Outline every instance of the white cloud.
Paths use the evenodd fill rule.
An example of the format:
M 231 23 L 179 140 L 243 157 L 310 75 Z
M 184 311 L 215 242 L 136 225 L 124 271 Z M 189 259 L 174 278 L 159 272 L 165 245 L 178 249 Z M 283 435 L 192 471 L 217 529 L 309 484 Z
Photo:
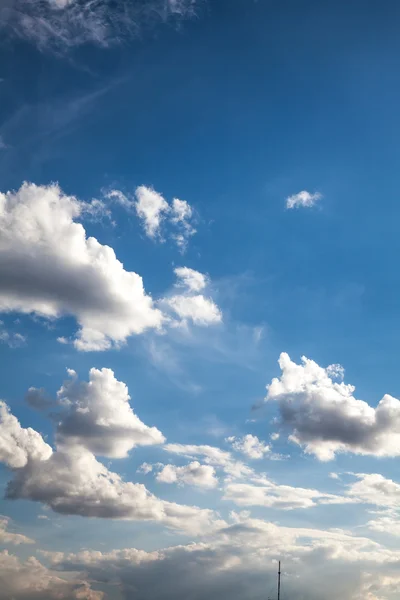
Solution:
M 12 468 L 23 468 L 30 460 L 41 461 L 46 460 L 52 455 L 52 449 L 43 439 L 41 435 L 32 428 L 22 428 L 17 418 L 11 414 L 7 405 L 2 401 L 0 401 L 0 461 Z
M 109 0 L 8 0 L 0 9 L 0 26 L 3 31 L 3 36 L 20 38 L 33 42 L 41 49 L 67 50 L 72 47 L 84 44 L 92 44 L 104 47 L 112 46 L 130 38 L 134 38 L 142 34 L 144 30 L 152 27 L 159 22 L 174 21 L 192 17 L 195 13 L 197 0 L 147 0 L 143 2 L 133 2 L 129 0 L 122 0 L 115 5 Z
M 169 207 L 168 202 L 164 199 L 162 195 L 157 192 L 153 189 L 145 186 L 139 186 L 136 190 L 136 211 L 139 218 L 143 221 L 143 225 L 146 233 L 149 237 L 154 238 L 160 235 L 160 228 L 162 220 L 169 211 Z
M 81 326 L 74 343 L 79 350 L 102 350 L 124 342 L 131 334 L 139 334 L 149 328 L 159 328 L 164 320 L 161 311 L 154 307 L 152 299 L 144 291 L 142 278 L 134 272 L 126 271 L 110 246 L 101 245 L 94 237 L 87 237 L 84 227 L 76 221 L 82 211 L 83 204 L 73 197 L 64 195 L 57 185 L 43 186 L 24 184 L 17 193 L 0 194 L 0 312 L 12 312 L 32 313 L 48 318 L 56 318 L 66 315 L 74 315 Z
M 178 280 L 176 287 L 180 287 L 184 288 L 182 294 L 171 295 L 162 299 L 159 304 L 167 311 L 168 309 L 180 318 L 180 324 L 186 326 L 189 321 L 199 326 L 206 326 L 216 324 L 222 322 L 222 312 L 215 302 L 210 298 L 196 292 L 204 289 L 209 283 L 208 277 L 201 273 L 187 267 L 179 267 L 174 270 Z
M 146 475 L 153 471 L 153 465 L 145 462 L 138 467 L 137 472 L 138 473 L 142 473 Z
M 165 439 L 161 432 L 155 427 L 150 427 L 144 424 L 133 411 L 130 405 L 130 398 L 126 384 L 116 379 L 112 370 L 104 368 L 100 370 L 93 368 L 89 370 L 89 382 L 78 381 L 76 374 L 72 372 L 69 380 L 65 381 L 57 394 L 58 402 L 67 409 L 62 412 L 57 429 L 57 443 L 62 446 L 67 445 L 80 445 L 85 447 L 96 455 L 118 458 L 126 457 L 131 449 L 137 446 L 144 446 L 164 443 Z
M 198 461 L 194 461 L 181 467 L 170 464 L 163 466 L 163 467 L 156 477 L 157 481 L 165 483 L 177 483 L 190 485 L 203 488 L 213 488 L 217 486 L 218 480 L 215 475 L 215 468 L 209 465 L 201 465 Z
M 320 504 L 346 504 L 356 502 L 358 500 L 345 496 L 339 496 L 310 489 L 285 485 L 278 485 L 265 478 L 256 478 L 258 485 L 247 483 L 230 483 L 225 487 L 223 499 L 232 501 L 239 506 L 260 506 L 276 508 L 283 510 L 290 510 L 315 507 Z
M 163 242 L 162 231 L 162 225 L 168 223 L 173 226 L 175 233 L 173 233 L 168 229 L 168 236 L 174 240 L 183 253 L 186 250 L 188 239 L 197 232 L 192 224 L 193 218 L 193 209 L 187 201 L 174 198 L 171 204 L 159 193 L 152 188 L 142 185 L 135 190 L 136 202 L 132 203 L 125 194 L 117 190 L 113 190 L 105 196 L 114 199 L 128 210 L 135 206 L 137 215 L 141 219 L 147 236 L 153 239 L 159 238 Z
M 186 267 L 179 267 L 174 269 L 174 272 L 178 279 L 177 287 L 183 286 L 190 292 L 198 292 L 202 290 L 207 286 L 208 282 L 207 276 L 200 272 L 190 268 Z
M 400 484 L 390 479 L 385 478 L 383 475 L 375 473 L 368 474 L 360 473 L 353 474 L 358 480 L 349 486 L 348 495 L 356 498 L 365 503 L 392 508 L 396 508 L 400 509 Z
M 215 527 L 222 523 L 215 513 L 211 510 L 164 501 L 151 494 L 144 485 L 125 481 L 117 473 L 112 472 L 96 459 L 93 453 L 86 449 L 84 445 L 72 445 L 64 444 L 54 452 L 44 441 L 40 434 L 32 429 L 23 429 L 16 418 L 10 414 L 3 402 L 1 407 L 0 440 L 0 461 L 14 469 L 14 476 L 7 486 L 6 497 L 10 499 L 25 499 L 43 503 L 56 512 L 89 517 L 156 521 L 174 529 L 195 535 Z
M 174 198 L 172 203 L 170 220 L 178 228 L 178 233 L 173 236 L 178 246 L 182 251 L 186 250 L 188 239 L 196 233 L 196 229 L 192 226 L 193 214 L 193 210 L 187 201 Z
M 202 295 L 197 295 L 191 296 L 187 295 L 176 295 L 163 300 L 178 316 L 183 322 L 192 321 L 195 325 L 205 326 L 218 323 L 222 321 L 222 314 L 219 308 L 211 298 L 208 298 Z
M 60 574 L 45 567 L 34 557 L 30 557 L 24 562 L 6 550 L 0 553 L 0 569 L 1 575 L 0 600 L 103 600 L 103 592 L 94 591 L 86 581 L 74 578 L 63 579 Z
M 307 191 L 303 190 L 303 191 L 288 197 L 286 200 L 286 208 L 290 209 L 302 207 L 311 207 L 315 205 L 323 196 L 319 193 L 311 193 Z
M 244 454 L 248 457 L 252 459 L 261 459 L 270 452 L 270 448 L 264 441 L 259 440 L 257 436 L 250 434 L 248 434 L 240 438 L 236 438 L 235 436 L 231 436 L 228 440 L 232 445 L 233 449 Z
M 300 365 L 294 363 L 286 353 L 282 353 L 279 360 L 282 373 L 280 378 L 274 378 L 267 388 L 266 402 L 274 401 L 278 403 L 282 425 L 291 431 L 290 440 L 304 448 L 306 453 L 313 454 L 323 461 L 332 460 L 337 452 L 351 452 L 356 454 L 380 456 L 400 456 L 400 401 L 386 393 L 374 409 L 364 401 L 356 399 L 353 395 L 355 389 L 352 385 L 333 381 L 331 368 L 324 369 L 313 361 L 303 357 Z
M 19 333 L 14 333 L 3 330 L 0 329 L 0 342 L 5 344 L 12 348 L 17 348 L 23 346 L 26 342 L 26 337 Z
M 7 531 L 9 523 L 9 518 L 0 517 L 0 544 L 4 545 L 11 544 L 17 545 L 24 544 L 30 544 L 34 543 L 34 540 L 22 534 L 14 533 Z
M 229 478 L 238 478 L 250 476 L 254 474 L 253 470 L 242 462 L 234 460 L 230 452 L 225 451 L 217 447 L 206 445 L 180 444 L 167 444 L 162 448 L 169 453 L 182 456 L 191 459 L 202 457 L 205 463 L 216 467 L 222 469 Z

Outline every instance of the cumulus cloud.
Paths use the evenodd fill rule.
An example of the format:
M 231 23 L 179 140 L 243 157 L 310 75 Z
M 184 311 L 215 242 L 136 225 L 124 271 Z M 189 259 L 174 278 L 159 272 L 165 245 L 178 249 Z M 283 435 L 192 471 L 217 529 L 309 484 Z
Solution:
M 192 17 L 195 13 L 197 0 L 122 0 L 116 4 L 108 0 L 7 0 L 0 8 L 0 26 L 4 36 L 21 38 L 33 42 L 41 49 L 53 48 L 59 51 L 88 43 L 105 47 L 111 46 L 130 38 L 135 38 L 148 28 L 152 27 L 158 22 L 176 21 Z
M 123 480 L 121 476 L 107 469 L 86 447 L 92 445 L 83 440 L 81 445 L 64 443 L 54 451 L 43 440 L 39 433 L 30 428 L 24 429 L 9 411 L 6 405 L 2 402 L 0 416 L 0 461 L 6 464 L 14 470 L 13 477 L 7 486 L 6 497 L 10 499 L 25 499 L 43 503 L 56 512 L 90 517 L 155 521 L 175 529 L 195 534 L 211 529 L 221 522 L 215 513 L 211 510 L 164 501 L 151 494 L 144 485 Z M 104 443 L 109 449 L 109 440 Z
M 232 514 L 232 522 L 222 527 L 200 542 L 171 547 L 152 552 L 130 548 L 105 552 L 82 551 L 76 554 L 47 553 L 54 569 L 64 572 L 85 571 L 93 581 L 107 581 L 118 588 L 124 597 L 134 596 L 139 600 L 154 597 L 163 599 L 195 597 L 199 600 L 215 597 L 247 600 L 265 595 L 265 590 L 275 589 L 277 568 L 276 557 L 282 557 L 284 567 L 283 580 L 285 597 L 318 600 L 323 592 L 324 600 L 336 600 L 343 597 L 349 600 L 376 600 L 380 598 L 395 598 L 399 588 L 400 578 L 397 571 L 400 554 L 398 550 L 391 550 L 364 537 L 358 537 L 340 530 L 285 527 L 243 515 Z
M 102 592 L 91 589 L 89 583 L 81 579 L 72 578 L 64 579 L 56 572 L 47 568 L 34 557 L 30 557 L 24 562 L 6 550 L 0 553 L 0 569 L 1 575 L 0 600 L 101 600 L 105 597 Z
M 87 237 L 84 227 L 77 221 L 83 210 L 83 204 L 73 197 L 64 195 L 57 185 L 41 186 L 26 183 L 16 192 L 0 193 L 0 312 L 12 312 L 33 313 L 50 319 L 72 314 L 81 326 L 74 343 L 79 350 L 102 350 L 124 342 L 131 334 L 139 334 L 150 328 L 159 328 L 164 320 L 159 309 L 155 308 L 151 297 L 145 293 L 142 279 L 138 274 L 125 270 L 123 265 L 116 257 L 112 248 L 101 244 L 93 237 Z
M 3 545 L 13 544 L 15 545 L 26 544 L 30 544 L 34 543 L 34 540 L 22 534 L 14 533 L 8 531 L 9 519 L 4 517 L 0 517 L 0 544 Z
M 202 290 L 208 285 L 209 281 L 205 275 L 195 270 L 184 267 L 179 267 L 175 269 L 175 273 L 178 279 L 177 286 L 185 288 L 181 294 L 173 294 L 163 299 L 161 303 L 165 310 L 169 309 L 178 316 L 182 323 L 186 324 L 190 321 L 196 325 L 202 326 L 206 326 L 222 322 L 222 312 L 213 299 L 197 292 Z
M 168 202 L 164 199 L 162 195 L 157 192 L 153 189 L 145 186 L 139 186 L 136 190 L 136 210 L 138 217 L 142 220 L 145 231 L 149 237 L 154 238 L 160 234 L 160 228 L 161 222 L 165 215 L 169 210 Z
M 294 363 L 286 353 L 282 353 L 279 360 L 282 373 L 280 378 L 274 378 L 267 388 L 266 402 L 278 402 L 281 425 L 291 431 L 290 440 L 304 448 L 306 453 L 313 454 L 323 461 L 332 460 L 337 452 L 351 452 L 356 454 L 380 456 L 400 456 L 400 401 L 386 393 L 374 409 L 364 401 L 354 398 L 355 386 L 335 381 L 332 375 L 332 369 L 320 367 L 317 363 L 304 357 L 300 365 Z
M 286 200 L 286 208 L 289 209 L 304 207 L 307 208 L 314 206 L 322 197 L 321 193 L 315 192 L 317 193 L 311 193 L 304 190 L 296 194 L 289 196 Z
M 174 272 L 177 277 L 178 281 L 176 285 L 178 287 L 182 287 L 186 288 L 190 292 L 198 292 L 202 290 L 207 286 L 208 282 L 207 276 L 200 272 L 190 268 L 186 267 L 178 267 L 174 269 Z
M 232 444 L 233 449 L 244 454 L 249 458 L 254 459 L 261 459 L 270 452 L 270 447 L 262 441 L 256 436 L 251 434 L 248 434 L 240 438 L 233 436 L 226 439 Z
M 107 194 L 107 197 L 114 199 L 121 205 L 130 211 L 134 205 L 137 215 L 141 220 L 146 234 L 149 238 L 163 240 L 162 232 L 162 226 L 168 222 L 169 225 L 168 236 L 174 240 L 183 253 L 186 249 L 189 238 L 197 232 L 193 225 L 194 215 L 194 211 L 187 201 L 174 198 L 171 204 L 159 193 L 152 188 L 142 185 L 135 190 L 136 201 L 132 202 L 126 195 L 117 190 L 113 190 Z
M 170 464 L 164 466 L 156 476 L 157 481 L 170 484 L 172 483 L 185 484 L 202 488 L 213 488 L 217 486 L 218 480 L 215 475 L 215 468 L 209 465 L 201 465 L 198 461 L 194 461 L 184 466 L 177 466 Z
M 30 427 L 25 429 L 20 424 L 17 418 L 11 414 L 7 405 L 2 401 L 0 401 L 0 461 L 12 468 L 22 468 L 31 460 L 39 462 L 47 460 L 52 455 L 52 448 L 45 442 L 40 434 Z
M 130 398 L 126 384 L 116 379 L 112 370 L 104 368 L 100 370 L 93 368 L 89 371 L 89 382 L 79 381 L 75 372 L 69 371 L 70 377 L 62 386 L 57 393 L 58 403 L 65 408 L 60 417 L 57 429 L 57 443 L 62 446 L 69 445 L 82 445 L 94 454 L 114 458 L 121 458 L 126 457 L 131 449 L 137 446 L 145 446 L 164 443 L 165 439 L 161 432 L 155 427 L 150 427 L 144 424 L 133 411 L 130 405 Z

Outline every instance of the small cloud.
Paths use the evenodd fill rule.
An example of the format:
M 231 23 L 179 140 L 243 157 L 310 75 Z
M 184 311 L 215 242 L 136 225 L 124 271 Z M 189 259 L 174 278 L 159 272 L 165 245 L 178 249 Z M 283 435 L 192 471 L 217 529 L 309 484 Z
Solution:
M 146 475 L 153 471 L 153 465 L 150 464 L 145 462 L 141 465 L 139 466 L 136 472 L 139 473 L 145 474 Z
M 4 329 L 0 329 L 0 343 L 6 344 L 13 349 L 18 348 L 26 344 L 26 336 L 19 333 L 10 332 Z M 4 323 L 0 322 L 0 326 Z
M 286 200 L 286 209 L 301 208 L 301 207 L 308 208 L 313 207 L 318 201 L 322 199 L 322 194 L 318 193 L 311 193 L 304 190 L 296 194 L 289 196 Z
M 62 336 L 61 336 L 57 338 L 57 342 L 61 344 L 66 345 L 70 343 L 66 337 Z

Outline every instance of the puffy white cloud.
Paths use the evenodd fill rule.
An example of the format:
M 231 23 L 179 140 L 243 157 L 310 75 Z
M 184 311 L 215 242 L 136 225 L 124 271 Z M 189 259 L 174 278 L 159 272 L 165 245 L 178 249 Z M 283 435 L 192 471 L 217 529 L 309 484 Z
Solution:
M 292 510 L 302 508 L 310 508 L 322 504 L 343 504 L 357 502 L 357 500 L 346 496 L 339 496 L 310 489 L 285 485 L 278 485 L 264 478 L 258 478 L 258 485 L 247 483 L 230 483 L 225 487 L 224 494 L 224 499 L 229 500 L 240 506 L 262 506 L 276 508 L 284 510 Z
M 54 452 L 33 429 L 23 429 L 16 418 L 11 414 L 3 402 L 1 406 L 0 443 L 0 461 L 14 469 L 14 477 L 7 485 L 6 497 L 10 499 L 27 499 L 43 503 L 59 513 L 90 517 L 155 521 L 177 530 L 196 534 L 213 528 L 222 522 L 212 510 L 163 501 L 149 492 L 144 485 L 125 481 L 116 473 L 112 472 L 96 459 L 93 453 L 86 449 L 85 445 L 75 445 L 63 444 Z
M 215 468 L 209 465 L 201 465 L 198 461 L 194 461 L 184 466 L 176 466 L 171 464 L 165 465 L 157 475 L 156 477 L 157 481 L 165 483 L 172 483 L 185 484 L 203 488 L 213 488 L 217 486 L 218 480 L 215 475 Z
M 153 471 L 153 465 L 145 462 L 138 467 L 137 471 L 138 473 L 142 473 L 145 475 L 146 475 Z
M 60 574 L 45 567 L 34 557 L 30 557 L 24 562 L 6 550 L 0 553 L 0 569 L 1 575 L 0 600 L 102 600 L 104 596 L 102 592 L 93 590 L 86 581 L 73 578 L 63 579 Z
M 153 26 L 158 22 L 164 22 L 172 19 L 177 20 L 193 17 L 198 0 L 150 0 L 140 1 L 122 0 L 115 5 L 109 0 L 8 0 L 0 6 L 0 26 L 3 36 L 15 37 L 30 41 L 38 45 L 40 49 L 54 48 L 58 51 L 88 43 L 105 47 L 117 44 L 130 37 L 135 37 L 146 29 Z
M 190 268 L 186 267 L 179 267 L 174 269 L 174 273 L 175 273 L 178 279 L 177 287 L 183 286 L 189 291 L 194 293 L 203 290 L 206 286 L 208 282 L 207 276 L 200 272 Z
M 11 414 L 7 405 L 2 401 L 0 401 L 0 461 L 12 468 L 20 468 L 25 466 L 29 461 L 33 460 L 38 462 L 47 460 L 52 455 L 52 449 L 43 439 L 41 435 L 32 428 L 22 428 L 17 418 Z
M 240 438 L 233 436 L 226 439 L 232 444 L 233 449 L 244 454 L 248 457 L 252 459 L 261 459 L 270 452 L 270 447 L 262 441 L 256 436 L 251 434 L 248 434 Z
M 169 205 L 162 195 L 157 192 L 153 189 L 145 186 L 139 186 L 136 190 L 135 194 L 137 199 L 136 204 L 136 211 L 139 218 L 143 221 L 143 225 L 146 233 L 149 237 L 153 238 L 159 235 L 161 222 L 165 215 L 169 210 Z
M 9 519 L 4 517 L 0 517 L 0 544 L 4 545 L 11 544 L 17 545 L 24 544 L 30 544 L 34 543 L 34 540 L 22 534 L 14 533 L 7 531 L 8 526 L 9 522 Z
M 41 186 L 26 183 L 15 193 L 0 194 L 0 312 L 18 311 L 24 313 L 33 313 L 48 318 L 55 318 L 73 314 L 81 326 L 74 343 L 79 350 L 104 350 L 115 344 L 123 343 L 131 334 L 139 334 L 149 328 L 159 328 L 164 320 L 160 310 L 154 307 L 151 297 L 145 293 L 141 276 L 133 272 L 126 271 L 110 246 L 101 245 L 94 237 L 87 237 L 84 227 L 76 221 L 82 212 L 84 205 L 73 197 L 64 195 L 57 185 Z
M 304 190 L 296 194 L 289 196 L 286 200 L 286 208 L 290 209 L 302 207 L 311 207 L 315 205 L 323 196 L 319 193 L 311 193 Z
M 70 371 L 71 378 L 64 383 L 57 394 L 58 401 L 65 409 L 59 421 L 57 431 L 57 443 L 62 446 L 66 445 L 77 444 L 85 447 L 96 455 L 118 458 L 126 457 L 129 451 L 136 446 L 144 446 L 164 443 L 165 439 L 161 432 L 155 427 L 150 427 L 144 424 L 133 411 L 130 405 L 130 398 L 126 384 L 116 379 L 112 370 L 104 368 L 100 370 L 92 368 L 89 373 L 89 382 L 79 381 L 75 373 Z
M 391 550 L 364 537 L 358 537 L 340 530 L 323 530 L 307 528 L 284 527 L 241 515 L 232 515 L 233 521 L 198 543 L 177 546 L 151 552 L 130 548 L 105 552 L 84 551 L 76 554 L 55 553 L 46 555 L 58 571 L 85 571 L 93 581 L 110 581 L 128 598 L 134 593 L 136 600 L 155 597 L 165 600 L 172 598 L 179 599 L 194 595 L 197 600 L 213 597 L 235 600 L 262 597 L 266 590 L 276 588 L 277 556 L 283 559 L 283 584 L 286 597 L 316 600 L 323 596 L 325 600 L 349 599 L 360 600 L 394 599 L 399 590 L 398 564 L 400 553 L 396 550 Z M 107 575 L 112 572 L 112 579 Z
M 178 316 L 184 322 L 191 320 L 194 324 L 204 326 L 218 323 L 222 321 L 222 314 L 219 308 L 214 302 L 213 300 L 202 295 L 197 295 L 191 296 L 187 295 L 176 295 L 163 300 Z
M 274 378 L 267 388 L 266 402 L 274 401 L 278 403 L 282 425 L 291 431 L 290 440 L 303 447 L 306 453 L 314 454 L 322 461 L 332 460 L 337 452 L 352 452 L 358 454 L 380 456 L 400 456 L 400 401 L 386 393 L 375 408 L 353 396 L 354 386 L 333 380 L 332 369 L 324 369 L 313 361 L 303 357 L 300 365 L 294 363 L 286 353 L 282 353 L 279 360 L 282 373 L 280 378 Z
M 196 292 L 205 288 L 209 282 L 208 278 L 202 273 L 186 267 L 179 267 L 175 269 L 175 273 L 178 279 L 176 286 L 184 288 L 182 293 L 166 297 L 161 300 L 160 304 L 167 312 L 168 308 L 180 318 L 181 324 L 186 325 L 190 321 L 199 326 L 206 326 L 216 324 L 222 321 L 222 313 L 220 309 L 212 299 Z

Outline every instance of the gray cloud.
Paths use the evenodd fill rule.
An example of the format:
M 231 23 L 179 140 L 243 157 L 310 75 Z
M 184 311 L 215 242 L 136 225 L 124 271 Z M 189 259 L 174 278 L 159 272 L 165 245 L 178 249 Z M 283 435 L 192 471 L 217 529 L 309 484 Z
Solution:
M 332 460 L 336 453 L 347 452 L 366 455 L 383 456 L 400 456 L 400 401 L 386 393 L 375 408 L 354 397 L 355 386 L 334 379 L 343 378 L 343 369 L 336 364 L 324 369 L 313 361 L 303 357 L 300 365 L 293 362 L 287 354 L 282 353 L 279 360 L 282 373 L 280 378 L 274 378 L 267 388 L 266 402 L 274 401 L 278 403 L 282 426 L 291 432 L 289 439 L 304 448 L 307 453 L 314 454 L 321 460 Z

